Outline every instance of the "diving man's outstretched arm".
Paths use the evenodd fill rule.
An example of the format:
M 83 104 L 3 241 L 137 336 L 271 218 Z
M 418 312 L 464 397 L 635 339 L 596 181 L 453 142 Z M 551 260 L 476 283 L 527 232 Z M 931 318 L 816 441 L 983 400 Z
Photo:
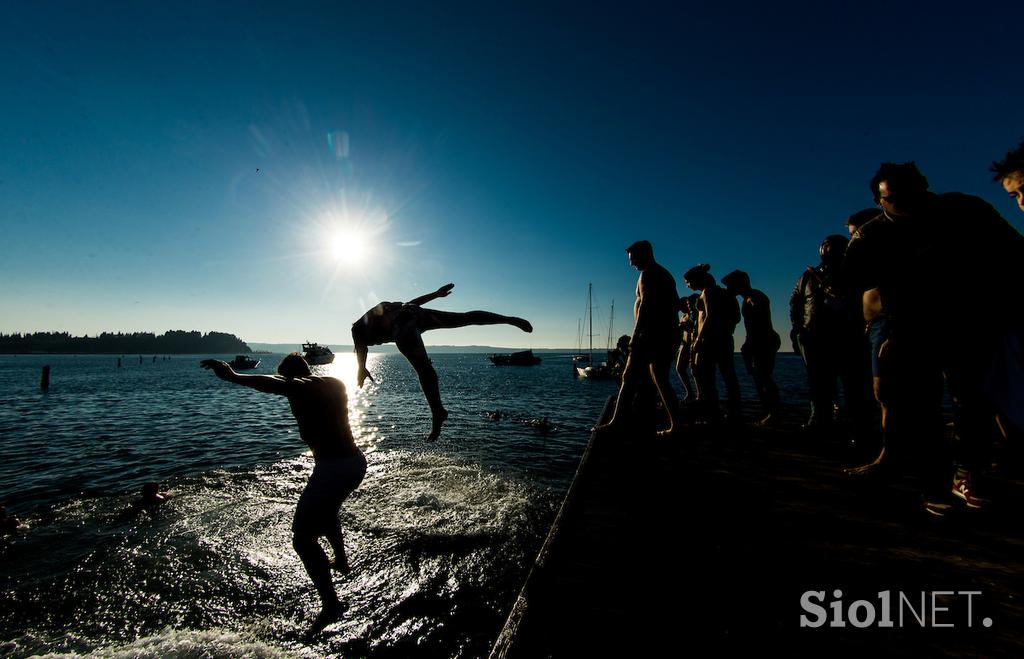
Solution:
M 439 297 L 445 297 L 449 295 L 454 287 L 454 283 L 448 283 L 435 291 L 418 297 L 406 303 L 419 306 L 427 303 Z
M 357 358 L 357 385 L 361 388 L 367 378 L 374 383 L 375 381 L 366 368 L 366 361 L 368 350 L 366 343 L 354 337 L 354 347 Z

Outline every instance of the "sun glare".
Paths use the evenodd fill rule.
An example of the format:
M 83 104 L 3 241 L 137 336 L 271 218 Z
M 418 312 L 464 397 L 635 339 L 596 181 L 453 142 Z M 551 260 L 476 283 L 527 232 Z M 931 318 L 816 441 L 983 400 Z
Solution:
M 371 252 L 371 243 L 367 234 L 356 228 L 336 229 L 330 239 L 330 255 L 338 265 L 348 267 L 355 267 L 367 261 Z

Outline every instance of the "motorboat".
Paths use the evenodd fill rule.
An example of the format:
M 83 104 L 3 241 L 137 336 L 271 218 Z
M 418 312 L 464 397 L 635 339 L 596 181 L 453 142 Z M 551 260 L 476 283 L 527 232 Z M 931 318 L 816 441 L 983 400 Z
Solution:
M 235 370 L 251 370 L 257 368 L 261 362 L 261 360 L 251 358 L 245 355 L 238 355 L 228 364 Z
M 335 355 L 328 346 L 322 346 L 316 343 L 302 343 L 303 356 L 309 365 L 323 365 L 330 364 L 334 361 Z
M 541 359 L 533 354 L 532 350 L 527 350 L 506 354 L 493 354 L 489 356 L 490 361 L 495 365 L 502 366 L 532 366 L 541 363 Z

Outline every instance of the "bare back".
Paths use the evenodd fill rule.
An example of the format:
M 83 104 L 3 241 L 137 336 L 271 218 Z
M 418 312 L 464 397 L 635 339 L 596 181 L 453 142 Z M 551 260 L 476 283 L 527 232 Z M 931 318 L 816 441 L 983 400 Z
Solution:
M 346 390 L 343 383 L 337 378 L 310 376 L 294 380 L 287 395 L 293 413 L 299 428 L 300 435 L 310 448 L 315 459 L 351 456 L 357 452 L 348 419 Z

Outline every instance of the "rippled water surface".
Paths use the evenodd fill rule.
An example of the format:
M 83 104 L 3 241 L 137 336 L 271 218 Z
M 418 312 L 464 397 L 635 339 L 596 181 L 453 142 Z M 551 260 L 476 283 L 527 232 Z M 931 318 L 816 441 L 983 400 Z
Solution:
M 316 596 L 290 545 L 290 525 L 295 503 L 313 464 L 298 435 L 286 400 L 225 383 L 198 367 L 199 357 L 125 359 L 123 369 L 112 356 L 0 356 L 0 498 L 31 530 L 0 545 L 0 655 L 95 654 L 106 656 L 275 656 L 481 656 L 489 649 L 568 486 L 588 438 L 588 431 L 615 385 L 572 379 L 568 355 L 546 355 L 537 367 L 494 367 L 480 354 L 434 355 L 449 419 L 438 443 L 424 443 L 430 414 L 411 368 L 399 354 L 370 355 L 376 382 L 359 391 L 354 385 L 355 364 L 351 355 L 339 355 L 335 364 L 314 369 L 347 382 L 353 431 L 370 465 L 365 480 L 340 511 L 353 572 L 334 581 L 348 608 L 346 617 L 310 646 L 299 639 L 317 607 Z M 156 515 L 126 513 L 142 484 L 157 479 L 173 496 Z M 798 361 L 780 358 L 779 373 L 784 392 L 800 385 Z M 38 390 L 42 365 L 52 367 L 50 392 Z M 264 356 L 258 372 L 271 373 L 280 356 Z M 545 418 L 551 429 L 544 433 L 531 422 Z

